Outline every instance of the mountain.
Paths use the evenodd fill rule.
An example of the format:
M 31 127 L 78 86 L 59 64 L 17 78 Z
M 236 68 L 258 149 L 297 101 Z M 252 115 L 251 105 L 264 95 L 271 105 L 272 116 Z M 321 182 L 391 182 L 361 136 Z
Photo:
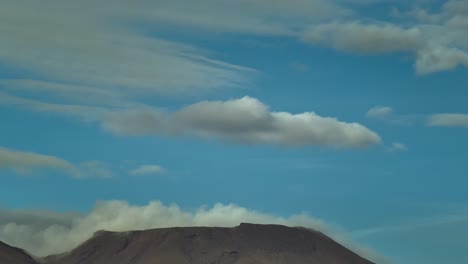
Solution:
M 39 264 L 36 260 L 23 250 L 18 248 L 13 247 L 1 242 L 0 243 L 0 263 L 3 264 Z
M 149 264 L 271 264 L 373 264 L 337 243 L 322 233 L 304 228 L 275 225 L 241 224 L 233 228 L 199 227 L 164 228 L 141 231 L 119 232 L 99 231 L 91 238 L 67 253 L 45 257 L 38 263 L 24 251 L 4 244 L 0 244 L 0 264 Z

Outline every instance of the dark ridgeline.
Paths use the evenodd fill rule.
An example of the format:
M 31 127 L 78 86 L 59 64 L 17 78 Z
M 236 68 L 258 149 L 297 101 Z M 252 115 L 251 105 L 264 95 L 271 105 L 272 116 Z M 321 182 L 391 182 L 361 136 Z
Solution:
M 23 264 L 137 264 L 227 264 L 231 263 L 242 264 L 361 264 L 374 264 L 366 260 L 319 232 L 303 228 L 295 228 L 277 225 L 242 224 L 233 228 L 199 227 L 166 228 L 141 231 L 117 232 L 99 231 L 91 238 L 76 248 L 69 252 L 44 258 L 38 263 L 19 249 L 7 250 L 0 248 L 0 263 Z
M 0 264 L 37 264 L 39 263 L 28 254 L 28 253 L 21 249 L 7 245 L 7 244 L 0 242 Z

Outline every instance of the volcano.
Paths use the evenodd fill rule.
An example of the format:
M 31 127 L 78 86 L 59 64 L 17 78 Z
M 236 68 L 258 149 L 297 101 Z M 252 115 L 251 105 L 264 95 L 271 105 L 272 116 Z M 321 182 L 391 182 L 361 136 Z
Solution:
M 91 238 L 72 250 L 62 254 L 49 256 L 41 259 L 34 259 L 23 250 L 9 246 L 5 244 L 0 244 L 0 263 L 11 264 L 153 264 L 373 264 L 320 232 L 300 227 L 288 227 L 280 225 L 262 225 L 244 223 L 232 228 L 208 227 L 185 227 L 163 228 L 140 231 L 117 232 L 103 231 L 96 232 Z

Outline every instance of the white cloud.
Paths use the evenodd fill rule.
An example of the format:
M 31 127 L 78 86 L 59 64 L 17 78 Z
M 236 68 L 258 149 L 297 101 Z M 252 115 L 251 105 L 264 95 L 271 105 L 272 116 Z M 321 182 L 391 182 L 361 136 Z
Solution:
M 314 146 L 321 145 L 325 146 L 358 148 L 380 143 L 381 139 L 378 134 L 360 124 L 343 122 L 331 117 L 322 117 L 313 112 L 294 114 L 286 112 L 271 112 L 269 107 L 256 99 L 247 96 L 242 98 L 225 101 L 204 101 L 184 107 L 172 113 L 142 105 L 136 105 L 131 108 L 108 108 L 74 105 L 51 104 L 29 99 L 20 98 L 5 94 L 0 92 L 0 101 L 12 105 L 30 109 L 34 111 L 42 111 L 75 116 L 91 122 L 100 122 L 104 129 L 115 134 L 138 136 L 145 135 L 180 136 L 188 135 L 203 138 L 214 138 L 234 143 L 247 144 L 264 144 L 288 146 Z
M 456 127 L 468 127 L 468 114 L 452 113 L 445 113 L 443 114 L 436 114 L 429 117 L 428 121 L 428 125 L 431 126 L 435 126 Z
M 385 23 L 383 24 L 366 24 L 356 21 L 350 22 L 322 24 L 315 26 L 308 30 L 302 35 L 302 39 L 307 42 L 315 43 L 330 46 L 340 50 L 362 53 L 366 54 L 371 53 L 379 53 L 401 51 L 411 51 L 418 48 L 422 45 L 421 33 L 418 28 L 411 28 L 405 29 L 395 25 Z
M 369 109 L 365 114 L 368 119 L 370 119 L 386 123 L 392 125 L 406 125 L 406 126 L 415 124 L 420 122 L 422 116 L 418 114 L 400 114 L 395 111 L 392 107 L 386 106 L 376 106 Z
M 112 113 L 103 120 L 103 128 L 116 134 L 139 135 L 157 134 L 162 135 L 190 135 L 205 138 L 216 138 L 230 142 L 249 144 L 269 144 L 289 146 L 323 145 L 341 147 L 363 147 L 380 143 L 381 139 L 376 133 L 357 123 L 346 123 L 330 117 L 322 117 L 312 112 L 293 114 L 285 112 L 271 112 L 267 106 L 254 98 L 248 97 L 225 101 L 205 101 L 190 105 L 172 113 L 166 113 L 161 111 L 148 109 Z
M 21 151 L 0 147 L 0 170 L 13 170 L 18 173 L 22 174 L 31 175 L 38 173 L 42 170 L 49 169 L 58 170 L 64 172 L 73 177 L 77 178 L 96 177 L 107 178 L 113 175 L 112 171 L 109 169 L 105 163 L 98 161 L 89 161 L 76 165 L 68 161 L 58 157 L 31 152 Z
M 468 53 L 460 49 L 456 48 L 451 48 L 440 46 L 434 46 L 419 50 L 417 54 L 417 58 L 415 66 L 417 74 L 426 74 L 440 71 L 444 71 L 453 69 L 459 65 L 468 66 Z
M 438 12 L 433 12 L 415 5 L 412 9 L 401 11 L 393 8 L 392 14 L 395 19 L 391 21 L 379 21 L 362 18 L 353 18 L 349 20 L 343 19 L 336 21 L 312 24 L 309 29 L 301 33 L 301 38 L 306 42 L 327 46 L 340 50 L 364 54 L 371 54 L 395 52 L 411 52 L 415 58 L 414 68 L 417 74 L 427 74 L 454 69 L 459 66 L 468 66 L 468 36 L 465 31 L 468 24 L 468 12 L 464 6 L 468 6 L 468 1 L 450 0 L 443 4 Z
M 279 224 L 291 226 L 303 226 L 327 233 L 344 245 L 365 257 L 379 260 L 384 259 L 368 249 L 356 246 L 347 239 L 345 235 L 332 225 L 304 213 L 283 217 L 260 212 L 252 210 L 232 204 L 215 204 L 212 208 L 203 207 L 193 210 L 184 210 L 176 205 L 167 206 L 158 201 L 153 201 L 146 205 L 141 206 L 131 205 L 124 201 L 104 201 L 97 204 L 95 208 L 86 214 L 31 211 L 0 210 L 0 240 L 15 246 L 21 247 L 38 256 L 43 256 L 55 253 L 63 253 L 75 247 L 90 237 L 95 231 L 102 230 L 118 231 L 141 230 L 155 228 L 182 226 L 207 226 L 232 227 L 244 222 L 263 224 Z
M 407 151 L 408 149 L 408 148 L 405 144 L 398 142 L 393 142 L 389 150 L 392 152 L 398 152 Z
M 48 0 L 46 4 L 31 0 L 3 0 L 0 12 L 0 35 L 8 35 L 0 44 L 0 55 L 5 62 L 33 73 L 41 78 L 27 81 L 34 82 L 46 79 L 61 93 L 65 92 L 79 96 L 83 94 L 82 89 L 93 90 L 104 99 L 103 95 L 109 92 L 125 96 L 140 97 L 150 94 L 186 93 L 232 86 L 245 85 L 248 81 L 246 74 L 253 70 L 213 59 L 208 51 L 161 38 L 158 33 L 161 26 L 166 27 L 191 29 L 195 27 L 206 32 L 215 31 L 275 35 L 295 35 L 298 27 L 302 27 L 307 23 L 322 19 L 347 15 L 351 12 L 326 0 L 294 0 L 284 3 L 284 1 L 242 0 L 235 3 L 206 0 L 188 3 L 182 0 L 156 1 L 139 0 L 130 2 L 121 0 L 114 1 L 112 7 L 95 1 L 86 0 L 75 3 L 65 3 L 59 0 Z M 30 89 L 50 89 L 41 85 L 23 82 L 22 85 Z M 78 90 L 68 89 L 73 86 L 82 87 Z
M 0 169 L 12 169 L 18 172 L 23 173 L 29 173 L 35 169 L 55 169 L 65 171 L 69 173 L 75 174 L 76 170 L 75 166 L 69 162 L 58 157 L 41 154 L 30 152 L 19 151 L 0 147 Z
M 159 165 L 142 165 L 130 171 L 129 174 L 134 175 L 143 175 L 160 174 L 164 172 L 165 170 Z
M 367 111 L 366 116 L 366 117 L 370 118 L 374 118 L 379 119 L 388 117 L 392 115 L 393 114 L 393 110 L 391 107 L 385 106 L 375 106 L 377 107 L 373 107 Z
M 319 0 L 291 0 L 287 2 L 280 0 L 241 0 L 234 2 L 220 2 L 216 0 L 202 0 L 188 3 L 182 0 L 163 0 L 156 3 L 149 1 L 139 1 L 139 5 L 129 5 L 126 1 L 121 1 L 120 9 L 127 10 L 129 9 L 137 13 L 142 17 L 148 20 L 178 26 L 201 29 L 207 31 L 274 35 L 295 35 L 297 31 L 306 25 L 315 21 L 333 18 L 345 17 L 351 14 L 351 11 L 334 3 L 333 1 Z
M 174 15 L 180 6 L 168 1 L 164 2 L 142 1 L 135 2 L 119 1 L 111 7 L 95 1 L 81 1 L 79 5 L 56 0 L 48 0 L 46 4 L 31 0 L 3 0 L 0 12 L 0 35 L 5 36 L 0 43 L 0 56 L 5 64 L 29 72 L 27 80 L 1 80 L 0 87 L 13 93 L 26 89 L 40 95 L 44 90 L 48 95 L 44 97 L 52 101 L 57 97 L 68 100 L 74 103 L 88 100 L 96 103 L 101 100 L 105 103 L 118 99 L 127 101 L 144 97 L 150 95 L 192 93 L 230 87 L 245 86 L 249 81 L 248 74 L 255 70 L 213 59 L 208 51 L 158 37 L 134 25 L 138 23 L 145 26 L 156 21 L 146 21 L 144 13 L 162 11 L 161 15 L 166 12 L 162 5 L 170 6 Z M 136 22 L 133 26 L 129 21 Z
M 423 74 L 455 68 L 459 65 L 467 65 L 468 37 L 464 34 L 468 13 L 461 7 L 466 2 L 448 1 L 438 13 L 434 14 L 424 10 L 427 15 L 438 17 L 432 22 L 422 22 L 415 17 L 410 21 L 395 22 L 373 21 L 358 18 L 356 13 L 346 8 L 342 1 L 308 0 L 274 1 L 254 0 L 242 0 L 235 3 L 206 0 L 188 3 L 181 0 L 166 0 L 156 1 L 140 0 L 131 2 L 120 0 L 114 1 L 112 7 L 95 1 L 85 0 L 78 3 L 67 3 L 57 0 L 48 0 L 46 5 L 32 0 L 3 0 L 0 12 L 0 35 L 9 36 L 0 42 L 0 55 L 5 63 L 32 73 L 27 80 L 4 80 L 0 82 L 0 87 L 13 93 L 26 89 L 41 92 L 46 90 L 51 100 L 55 97 L 66 98 L 73 103 L 80 102 L 108 104 L 136 102 L 149 95 L 194 93 L 227 87 L 248 86 L 252 69 L 214 59 L 210 52 L 199 48 L 162 38 L 158 31 L 162 28 L 184 32 L 195 28 L 205 33 L 220 32 L 298 37 L 312 43 L 316 43 L 352 52 L 367 53 L 377 53 L 401 51 L 413 51 L 416 55 L 415 69 L 418 73 Z M 49 81 L 41 83 L 45 79 Z

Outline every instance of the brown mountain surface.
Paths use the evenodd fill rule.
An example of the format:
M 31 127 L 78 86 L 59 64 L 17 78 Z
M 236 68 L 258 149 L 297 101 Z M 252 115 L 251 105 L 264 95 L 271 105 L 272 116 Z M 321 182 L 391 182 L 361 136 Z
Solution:
M 10 246 L 4 243 L 0 242 L 0 263 L 3 264 L 40 264 L 35 260 L 27 253 L 24 250 Z
M 340 245 L 322 233 L 302 228 L 295 228 L 277 225 L 242 224 L 233 228 L 200 227 L 166 228 L 147 230 L 143 231 L 117 232 L 99 231 L 90 239 L 68 253 L 54 256 L 49 256 L 43 260 L 48 264 L 180 264 L 228 264 L 232 263 L 241 264 L 364 264 L 373 264 Z

